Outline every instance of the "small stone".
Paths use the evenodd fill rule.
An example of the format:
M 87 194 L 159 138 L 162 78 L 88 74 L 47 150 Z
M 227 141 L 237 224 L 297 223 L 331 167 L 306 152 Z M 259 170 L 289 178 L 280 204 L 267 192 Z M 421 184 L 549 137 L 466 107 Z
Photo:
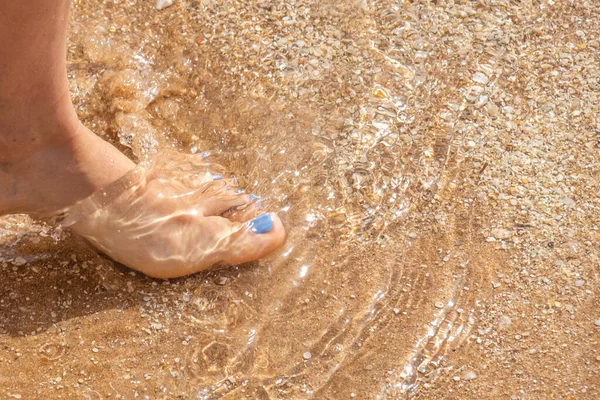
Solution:
M 13 264 L 17 266 L 21 266 L 27 263 L 27 261 L 22 257 L 16 257 L 14 261 L 13 260 Z
M 498 116 L 499 112 L 499 108 L 492 102 L 491 101 L 487 103 L 486 102 L 485 108 L 489 115 L 494 117 Z
M 312 355 L 310 352 L 306 352 L 303 354 L 303 358 L 306 360 L 307 360 L 311 359 Z
M 595 321 L 595 325 L 600 327 L 600 318 Z
M 503 315 L 504 316 L 501 316 L 498 322 L 498 327 L 504 329 L 502 328 L 507 328 L 512 324 L 512 320 L 507 316 Z
M 444 303 L 442 302 L 436 302 L 435 305 L 436 308 L 440 309 L 444 308 Z
M 157 0 L 156 5 L 156 9 L 161 10 L 170 6 L 174 3 L 173 2 L 172 0 Z
M 493 282 L 492 285 L 494 289 L 498 288 L 502 285 L 498 282 Z
M 378 98 L 386 98 L 387 96 L 386 92 L 380 88 L 378 88 L 373 92 L 373 96 L 377 97 Z
M 475 372 L 471 371 L 466 373 L 462 376 L 463 381 L 464 380 L 472 380 L 477 378 L 477 374 Z
M 567 197 L 566 196 L 561 198 L 561 202 L 566 205 L 570 207 L 574 206 L 575 204 L 575 200 L 571 199 L 573 198 Z
M 583 280 L 576 280 L 575 285 L 578 287 L 580 287 L 584 285 L 585 283 L 585 281 Z
M 94 348 L 93 347 L 92 352 L 97 353 L 99 352 L 99 349 L 98 348 Z
M 476 72 L 473 76 L 473 81 L 479 83 L 483 85 L 487 84 L 489 81 L 489 79 L 484 73 L 480 72 Z
M 574 306 L 570 304 L 566 304 L 565 306 L 565 310 L 570 313 L 573 313 L 575 309 L 574 310 Z
M 415 239 L 417 236 L 418 235 L 414 232 L 410 232 L 408 236 L 412 239 Z
M 219 285 L 225 285 L 227 283 L 228 279 L 227 277 L 223 276 L 222 276 L 218 278 L 216 282 Z
M 499 228 L 495 228 L 491 230 L 491 236 L 495 237 L 497 239 L 501 239 L 501 240 L 510 238 L 512 236 L 512 232 L 506 229 Z

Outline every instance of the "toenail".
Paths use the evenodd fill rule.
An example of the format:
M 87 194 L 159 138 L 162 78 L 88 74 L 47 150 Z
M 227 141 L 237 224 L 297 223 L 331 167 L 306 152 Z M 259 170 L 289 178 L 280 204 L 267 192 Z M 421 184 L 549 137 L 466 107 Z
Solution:
M 249 228 L 255 233 L 261 234 L 269 232 L 273 229 L 273 220 L 270 214 L 264 214 L 257 217 L 252 220 L 248 223 Z
M 258 199 L 256 200 L 259 201 L 263 199 L 262 197 L 254 195 L 255 194 L 250 194 L 249 196 L 249 200 L 251 203 L 254 199 Z
M 212 180 L 214 181 L 221 180 L 224 178 L 220 175 L 216 175 L 212 177 L 214 178 Z
M 205 152 L 201 153 L 201 158 L 206 158 L 210 156 L 210 152 Z
M 244 192 L 244 190 L 239 189 L 234 192 L 237 194 L 243 194 Z

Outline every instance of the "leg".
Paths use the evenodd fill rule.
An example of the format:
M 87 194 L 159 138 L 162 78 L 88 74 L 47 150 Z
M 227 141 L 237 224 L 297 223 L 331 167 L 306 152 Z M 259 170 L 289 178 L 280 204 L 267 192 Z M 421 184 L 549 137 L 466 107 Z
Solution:
M 0 214 L 25 213 L 34 216 L 71 206 L 118 179 L 134 167 L 133 163 L 115 148 L 95 135 L 80 123 L 71 103 L 66 74 L 66 33 L 70 0 L 2 0 L 0 11 Z M 144 225 L 120 205 L 105 210 L 73 226 L 74 231 L 83 235 L 112 257 L 130 267 L 156 277 L 173 277 L 194 273 L 220 261 L 239 263 L 259 258 L 273 251 L 282 244 L 285 234 L 281 221 L 274 215 L 269 214 L 255 221 L 239 221 L 222 217 L 223 205 L 250 201 L 247 197 L 231 192 L 216 192 L 214 198 L 202 196 L 186 200 L 175 192 L 181 188 L 166 182 L 154 182 L 131 196 L 137 210 L 144 210 Z
M 70 0 L 36 0 L 14 1 L 3 0 L 0 9 L 0 209 L 1 213 L 39 213 L 68 206 L 90 195 L 94 190 L 115 180 L 133 167 L 133 163 L 117 151 L 114 147 L 98 138 L 80 124 L 70 99 L 66 71 L 66 33 Z M 108 160 L 112 167 L 102 170 L 94 168 Z M 89 145 L 99 149 L 96 154 L 86 151 Z

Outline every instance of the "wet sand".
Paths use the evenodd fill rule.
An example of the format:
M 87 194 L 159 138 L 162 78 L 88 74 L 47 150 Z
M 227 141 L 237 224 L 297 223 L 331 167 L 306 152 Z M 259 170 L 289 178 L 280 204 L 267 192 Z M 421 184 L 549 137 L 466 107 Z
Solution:
M 284 248 L 264 261 L 236 267 L 226 266 L 185 279 L 162 281 L 144 278 L 98 254 L 79 238 L 17 215 L 0 218 L 0 263 L 4 278 L 0 283 L 0 398 L 303 399 L 483 399 L 598 399 L 600 395 L 600 274 L 598 264 L 600 164 L 598 100 L 600 6 L 594 2 L 545 1 L 425 2 L 315 2 L 179 1 L 159 11 L 153 1 L 74 1 L 69 42 L 69 76 L 74 102 L 85 124 L 138 161 L 166 146 L 188 154 L 208 150 L 227 152 L 227 168 L 247 191 L 268 197 L 268 208 L 280 214 L 290 234 Z

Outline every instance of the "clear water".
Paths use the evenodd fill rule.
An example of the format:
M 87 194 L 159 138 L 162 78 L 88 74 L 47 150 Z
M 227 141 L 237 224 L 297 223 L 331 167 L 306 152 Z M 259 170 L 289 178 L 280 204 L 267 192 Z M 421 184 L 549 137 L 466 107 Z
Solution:
M 499 65 L 500 46 L 477 50 L 457 42 L 453 53 L 441 53 L 447 48 L 435 27 L 443 24 L 444 14 L 426 6 L 401 11 L 399 3 L 310 4 L 323 21 L 305 20 L 323 33 L 310 36 L 314 47 L 329 46 L 330 50 L 302 50 L 299 44 L 282 45 L 278 54 L 261 49 L 254 55 L 245 40 L 273 40 L 274 31 L 286 29 L 270 23 L 266 13 L 257 12 L 253 21 L 264 29 L 240 31 L 240 16 L 219 3 L 207 1 L 181 1 L 159 13 L 150 4 L 132 1 L 89 1 L 75 1 L 70 44 L 69 75 L 75 102 L 82 119 L 91 128 L 141 162 L 164 147 L 186 154 L 223 153 L 220 163 L 245 191 L 266 197 L 268 209 L 278 213 L 289 231 L 283 249 L 261 262 L 202 273 L 186 279 L 156 283 L 113 264 L 70 236 L 16 217 L 6 220 L 3 257 L 9 285 L 3 285 L 3 331 L 12 338 L 7 345 L 27 348 L 7 370 L 33 372 L 40 361 L 55 383 L 33 388 L 31 392 L 90 398 L 274 398 L 399 398 L 416 394 L 421 384 L 435 381 L 445 355 L 463 344 L 477 320 L 471 288 L 480 284 L 485 276 L 477 261 L 486 258 L 472 247 L 473 203 L 461 187 L 469 152 L 483 136 L 471 109 L 487 107 Z M 463 206 L 458 212 L 446 213 L 440 205 L 450 197 Z M 21 315 L 9 314 L 16 306 L 29 310 Z M 333 49 L 347 55 L 326 57 Z M 43 278 L 49 285 L 34 285 Z

